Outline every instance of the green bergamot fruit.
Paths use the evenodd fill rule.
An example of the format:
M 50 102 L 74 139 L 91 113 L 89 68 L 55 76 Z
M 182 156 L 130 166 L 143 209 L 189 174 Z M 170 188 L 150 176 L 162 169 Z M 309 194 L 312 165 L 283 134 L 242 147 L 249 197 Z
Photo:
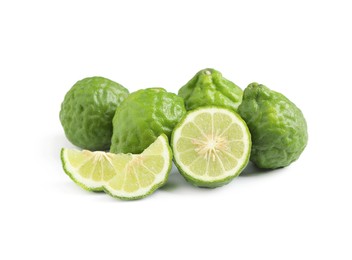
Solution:
M 185 85 L 179 90 L 178 95 L 184 98 L 185 104 L 187 110 L 192 110 L 199 107 L 204 106 L 208 106 L 213 105 L 228 108 L 236 111 L 242 100 L 243 93 L 242 89 L 232 82 L 224 78 L 220 72 L 213 69 L 208 68 L 200 71 Z
M 117 109 L 113 121 L 113 133 L 111 143 L 110 151 L 114 153 L 132 153 L 136 154 L 140 153 L 152 143 L 153 143 L 158 136 L 164 133 L 170 139 L 171 133 L 176 124 L 179 122 L 186 112 L 182 98 L 161 88 L 151 88 L 147 89 L 142 89 L 130 94 L 121 104 Z
M 287 166 L 299 158 L 307 144 L 308 137 L 306 121 L 300 109 L 286 97 L 280 93 L 271 90 L 263 85 L 256 83 L 251 83 L 244 91 L 243 101 L 238 110 L 239 113 L 246 122 L 252 135 L 252 147 L 250 160 L 260 168 L 273 169 Z
M 129 94 L 128 90 L 119 84 L 103 77 L 90 77 L 78 81 L 67 93 L 61 105 L 60 120 L 66 135 L 70 142 L 79 147 L 84 149 L 95 150 L 108 150 L 110 146 L 112 131 L 112 119 L 118 106 Z

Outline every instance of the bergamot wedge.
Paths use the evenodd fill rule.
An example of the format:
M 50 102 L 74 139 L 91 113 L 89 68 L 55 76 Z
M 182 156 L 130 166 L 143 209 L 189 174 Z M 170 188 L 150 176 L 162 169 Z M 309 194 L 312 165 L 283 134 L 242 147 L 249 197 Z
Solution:
M 172 135 L 171 144 L 174 156 L 174 161 L 180 172 L 187 181 L 197 186 L 214 188 L 228 183 L 234 178 L 238 176 L 247 164 L 249 159 L 251 146 L 251 137 L 246 124 L 237 113 L 229 109 L 217 107 L 202 107 L 188 112 L 175 128 Z
M 92 191 L 104 191 L 114 197 L 127 200 L 139 199 L 148 196 L 165 183 L 171 170 L 172 160 L 172 153 L 166 135 L 162 134 L 146 149 L 140 154 L 117 154 L 101 152 L 92 152 L 85 150 L 81 151 L 63 148 L 61 151 L 61 158 L 64 170 L 72 180 L 85 189 Z

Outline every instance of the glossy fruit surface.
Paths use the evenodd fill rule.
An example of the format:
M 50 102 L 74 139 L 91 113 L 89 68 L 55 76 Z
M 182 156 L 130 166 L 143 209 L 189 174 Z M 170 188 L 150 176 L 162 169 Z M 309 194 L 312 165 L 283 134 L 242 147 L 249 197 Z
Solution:
M 110 152 L 117 153 L 140 153 L 153 142 L 159 135 L 164 134 L 170 139 L 172 130 L 181 119 L 186 112 L 183 99 L 180 97 L 161 88 L 150 88 L 148 89 L 142 89 L 130 94 L 121 104 L 117 109 L 113 121 L 113 133 L 111 143 Z
M 209 106 L 213 105 L 228 108 L 236 111 L 241 102 L 243 93 L 242 89 L 232 82 L 223 77 L 221 73 L 213 69 L 208 68 L 200 71 L 185 85 L 179 90 L 178 95 L 185 99 L 185 105 L 187 110 L 191 110 L 203 106 Z
M 307 124 L 302 112 L 298 107 L 282 94 L 271 90 L 263 85 L 256 83 L 251 83 L 244 91 L 243 101 L 238 111 L 242 118 L 246 121 L 252 136 L 252 144 L 251 161 L 255 163 L 258 167 L 263 168 L 272 169 L 287 166 L 299 158 L 306 146 L 308 139 Z
M 128 90 L 119 84 L 103 77 L 90 77 L 78 81 L 67 93 L 61 105 L 60 116 L 60 120 L 65 132 L 66 136 L 70 142 L 79 147 L 84 149 L 95 150 L 108 150 L 110 146 L 112 131 L 112 119 L 115 113 L 117 107 L 128 95 Z

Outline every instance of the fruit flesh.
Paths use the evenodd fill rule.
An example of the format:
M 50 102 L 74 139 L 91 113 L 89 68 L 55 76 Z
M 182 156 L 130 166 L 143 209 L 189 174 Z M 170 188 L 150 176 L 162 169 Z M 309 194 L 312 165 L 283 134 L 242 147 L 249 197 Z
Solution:
M 207 108 L 202 108 L 189 112 L 183 120 L 178 124 L 173 133 L 172 140 L 175 162 L 183 176 L 190 182 L 195 185 L 205 187 L 217 187 L 226 184 L 239 174 L 248 162 L 250 147 L 250 135 L 246 126 L 240 117 L 233 112 L 226 109 L 215 107 L 209 107 Z
M 172 153 L 168 144 L 168 140 L 165 135 L 161 135 L 156 141 L 140 154 L 116 154 L 101 152 L 80 151 L 68 149 L 62 149 L 61 156 L 65 172 L 78 184 L 85 189 L 93 191 L 105 191 L 114 197 L 122 199 L 137 199 L 142 198 L 150 194 L 165 183 L 171 168 Z

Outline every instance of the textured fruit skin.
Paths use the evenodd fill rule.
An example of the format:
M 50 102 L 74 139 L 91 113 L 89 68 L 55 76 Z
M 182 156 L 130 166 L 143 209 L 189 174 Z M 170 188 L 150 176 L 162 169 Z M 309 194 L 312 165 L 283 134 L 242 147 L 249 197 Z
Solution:
M 305 148 L 308 140 L 307 123 L 300 109 L 286 97 L 280 93 L 271 90 L 263 85 L 256 83 L 251 83 L 244 91 L 243 101 L 238 111 L 242 118 L 246 121 L 252 136 L 252 148 L 250 160 L 260 168 L 273 169 L 283 167 L 290 165 L 293 161 L 297 160 Z
M 112 119 L 117 107 L 129 94 L 128 90 L 119 84 L 103 77 L 92 77 L 85 78 L 77 82 L 67 93 L 61 105 L 60 116 L 60 120 L 65 132 L 66 136 L 71 143 L 81 148 L 91 150 L 108 150 L 110 146 L 112 131 Z
M 151 88 L 147 89 L 142 89 L 130 94 L 121 104 L 117 109 L 113 121 L 113 133 L 111 143 L 110 152 L 117 153 L 140 153 L 152 143 L 153 143 L 158 136 L 164 133 L 168 138 L 170 140 L 171 133 L 175 125 L 179 122 L 186 112 L 183 99 L 180 97 L 161 88 Z
M 190 81 L 179 90 L 178 95 L 185 99 L 185 105 L 187 110 L 191 110 L 203 106 L 208 106 L 212 105 L 219 106 L 231 109 L 237 111 L 238 106 L 241 104 L 243 92 L 242 89 L 232 82 L 224 78 L 220 72 L 210 68 L 208 68 L 198 72 Z

